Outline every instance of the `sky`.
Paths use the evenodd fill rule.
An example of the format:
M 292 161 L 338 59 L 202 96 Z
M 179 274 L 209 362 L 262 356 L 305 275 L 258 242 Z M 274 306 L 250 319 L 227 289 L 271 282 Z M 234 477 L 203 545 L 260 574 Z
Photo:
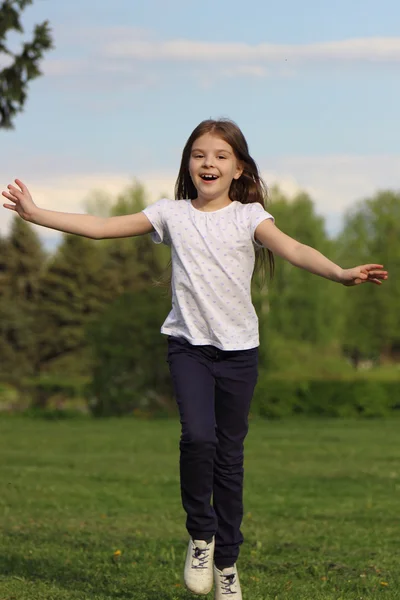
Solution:
M 290 198 L 302 189 L 310 194 L 331 235 L 340 229 L 344 214 L 358 202 L 382 189 L 400 189 L 400 147 L 399 132 L 400 80 L 400 3 L 396 0 L 302 0 L 282 0 L 273 3 L 268 0 L 201 0 L 86 0 L 63 2 L 36 0 L 23 13 L 24 36 L 10 35 L 9 46 L 18 50 L 22 40 L 29 38 L 35 24 L 49 19 L 56 47 L 41 62 L 42 76 L 31 83 L 24 112 L 16 117 L 14 131 L 0 130 L 0 186 L 2 190 L 17 176 L 27 184 L 37 204 L 43 208 L 84 213 L 88 196 L 99 190 L 115 196 L 135 179 L 144 184 L 151 202 L 164 195 L 172 197 L 183 147 L 193 128 L 205 118 L 229 117 L 237 122 L 246 137 L 251 152 L 269 186 L 278 184 Z M 51 248 L 60 238 L 58 232 L 36 227 L 45 244 Z M 0 207 L 0 233 L 6 234 L 13 214 Z M 284 231 L 284 223 L 276 223 Z

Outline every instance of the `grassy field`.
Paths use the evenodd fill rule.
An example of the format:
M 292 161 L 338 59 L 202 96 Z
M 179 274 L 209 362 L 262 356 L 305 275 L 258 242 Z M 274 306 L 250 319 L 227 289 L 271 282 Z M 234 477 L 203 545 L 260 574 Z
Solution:
M 79 420 L 52 422 L 22 418 L 1 418 L 0 423 L 0 600 L 179 600 L 194 598 L 184 588 L 181 580 L 187 540 L 179 492 L 178 463 L 178 425 L 175 421 Z M 400 420 L 380 421 L 295 420 L 284 422 L 252 421 L 246 447 L 246 479 L 244 532 L 245 540 L 239 562 L 244 600 L 368 600 L 376 598 L 400 599 Z

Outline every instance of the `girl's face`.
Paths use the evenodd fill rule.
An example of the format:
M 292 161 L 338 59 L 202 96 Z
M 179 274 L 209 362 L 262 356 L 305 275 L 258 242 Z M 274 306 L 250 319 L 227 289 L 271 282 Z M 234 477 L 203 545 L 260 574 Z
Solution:
M 239 179 L 243 171 L 242 167 L 237 159 L 231 146 L 221 138 L 212 134 L 208 133 L 196 139 L 192 146 L 189 164 L 189 170 L 192 181 L 197 190 L 199 198 L 203 198 L 208 200 L 219 199 L 229 199 L 229 190 L 233 179 Z

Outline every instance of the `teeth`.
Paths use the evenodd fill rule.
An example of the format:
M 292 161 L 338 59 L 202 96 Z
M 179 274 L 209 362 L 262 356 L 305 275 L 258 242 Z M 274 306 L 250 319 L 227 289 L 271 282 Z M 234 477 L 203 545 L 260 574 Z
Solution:
M 217 177 L 213 175 L 208 175 L 204 174 L 201 176 L 204 180 L 205 179 L 213 180 L 217 178 Z

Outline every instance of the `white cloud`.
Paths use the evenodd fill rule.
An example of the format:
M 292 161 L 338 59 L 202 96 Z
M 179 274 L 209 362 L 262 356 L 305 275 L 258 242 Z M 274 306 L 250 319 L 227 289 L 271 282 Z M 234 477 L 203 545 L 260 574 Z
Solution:
M 165 77 L 165 66 L 188 70 L 192 73 L 194 65 L 209 72 L 209 64 L 213 66 L 213 76 L 238 77 L 244 76 L 257 78 L 273 75 L 281 77 L 293 76 L 300 68 L 330 63 L 347 64 L 378 64 L 387 63 L 397 65 L 400 61 L 400 38 L 363 38 L 308 44 L 252 44 L 236 42 L 211 42 L 182 39 L 158 41 L 150 31 L 127 27 L 112 27 L 108 28 L 82 28 L 71 32 L 63 31 L 59 44 L 59 58 L 54 58 L 50 55 L 43 63 L 43 70 L 48 76 L 77 76 L 88 85 L 87 78 L 97 87 L 105 85 L 104 77 L 113 74 L 118 78 L 115 82 L 130 80 L 147 87 Z M 62 58 L 62 51 L 72 45 L 79 51 L 79 58 L 71 60 Z M 147 66 L 149 62 L 153 63 L 151 77 Z
M 230 68 L 223 69 L 222 74 L 228 77 L 248 76 L 256 78 L 263 78 L 269 75 L 269 71 L 265 67 L 258 65 L 238 65 Z
M 244 43 L 224 43 L 195 41 L 183 39 L 158 42 L 150 39 L 136 39 L 131 36 L 123 40 L 123 35 L 121 39 L 108 41 L 103 45 L 103 52 L 105 56 L 110 57 L 129 58 L 141 61 L 218 62 L 257 62 L 265 64 L 280 62 L 287 60 L 293 62 L 325 61 L 329 60 L 342 61 L 379 61 L 400 62 L 400 38 L 364 38 L 309 44 L 270 44 L 266 43 L 255 45 Z
M 301 187 L 309 190 L 319 209 L 324 214 L 335 212 L 343 212 L 356 201 L 372 195 L 379 189 L 400 189 L 398 173 L 400 172 L 400 155 L 355 156 L 349 155 L 333 155 L 329 156 L 312 156 L 272 158 L 269 164 L 271 169 L 285 177 L 289 173 Z
M 87 59 L 76 60 L 54 59 L 49 59 L 44 61 L 41 69 L 44 75 L 49 76 L 58 76 L 73 75 L 83 73 L 92 67 L 90 63 Z

